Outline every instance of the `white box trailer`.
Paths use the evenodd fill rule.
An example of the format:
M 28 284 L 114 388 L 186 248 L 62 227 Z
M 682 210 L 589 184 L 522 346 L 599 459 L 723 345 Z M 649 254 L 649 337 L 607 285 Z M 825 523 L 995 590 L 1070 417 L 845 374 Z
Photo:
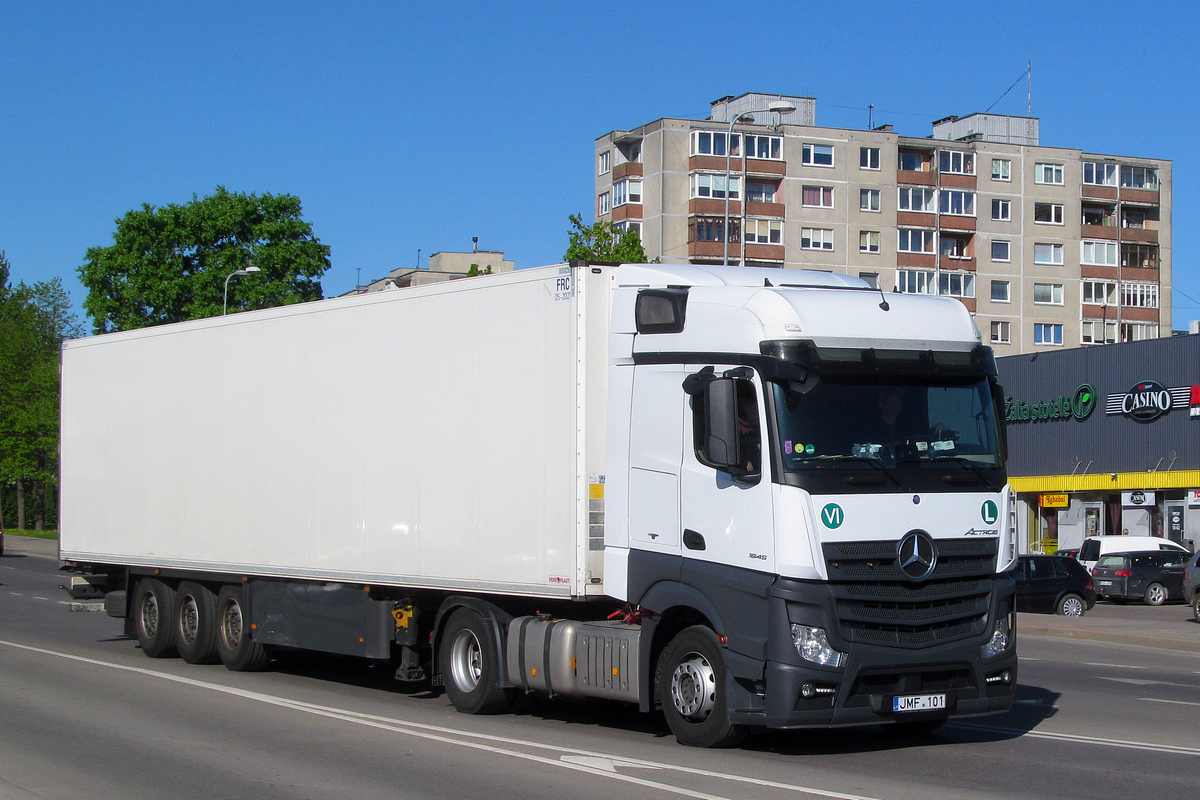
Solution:
M 1016 679 L 1011 567 L 1015 558 L 994 361 L 960 302 L 939 298 L 883 294 L 845 275 L 752 268 L 572 263 L 68 341 L 63 349 L 61 556 L 107 591 L 106 603 L 148 655 L 261 670 L 280 646 L 392 660 L 400 680 L 432 680 L 465 713 L 499 712 L 517 691 L 623 700 L 648 711 L 660 707 L 681 743 L 705 746 L 732 744 L 748 729 L 887 723 L 927 729 L 955 715 L 992 713 L 1012 706 Z

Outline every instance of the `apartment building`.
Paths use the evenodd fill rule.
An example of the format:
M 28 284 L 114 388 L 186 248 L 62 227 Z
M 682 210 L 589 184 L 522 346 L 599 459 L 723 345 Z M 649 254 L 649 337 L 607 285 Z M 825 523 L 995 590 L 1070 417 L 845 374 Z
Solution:
M 750 93 L 714 101 L 708 120 L 662 118 L 632 130 L 614 131 L 596 140 L 596 218 L 639 230 L 648 256 L 672 262 L 816 269 L 857 275 L 883 290 L 954 296 L 971 310 L 983 337 L 999 355 L 1167 336 L 1171 334 L 1171 161 L 1107 155 L 1038 144 L 1038 118 L 985 114 L 939 119 L 926 139 L 899 135 L 888 124 L 869 131 L 816 126 L 814 97 Z

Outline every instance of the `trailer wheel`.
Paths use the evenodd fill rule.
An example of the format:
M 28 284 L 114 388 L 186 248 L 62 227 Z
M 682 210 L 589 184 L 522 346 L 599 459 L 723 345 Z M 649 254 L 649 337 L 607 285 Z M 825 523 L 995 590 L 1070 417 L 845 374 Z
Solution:
M 683 630 L 670 642 L 663 654 L 663 665 L 659 672 L 659 693 L 662 699 L 664 715 L 679 744 L 698 747 L 729 747 L 737 745 L 748 731 L 745 726 L 732 724 L 729 719 L 726 702 L 726 687 L 727 671 L 716 635 L 706 626 L 693 626 Z
M 175 600 L 174 592 L 165 584 L 155 578 L 143 578 L 136 586 L 133 608 L 133 619 L 135 631 L 140 647 L 147 656 L 154 658 L 172 657 L 177 655 L 173 627 Z
M 182 582 L 176 594 L 175 634 L 177 650 L 184 661 L 193 664 L 214 664 L 219 660 L 216 641 L 216 598 L 212 591 L 197 583 Z
M 220 660 L 228 669 L 239 672 L 261 671 L 267 667 L 271 658 L 271 648 L 254 641 L 250 638 L 250 624 L 244 613 L 243 592 L 240 586 L 226 586 L 221 589 L 216 602 L 215 646 Z
M 442 635 L 439 657 L 440 667 L 445 677 L 445 689 L 454 707 L 462 713 L 477 714 L 492 714 L 504 712 L 510 706 L 516 690 L 500 686 L 501 665 L 496 654 L 497 647 L 491 627 L 479 614 L 469 608 L 461 608 L 453 612 Z

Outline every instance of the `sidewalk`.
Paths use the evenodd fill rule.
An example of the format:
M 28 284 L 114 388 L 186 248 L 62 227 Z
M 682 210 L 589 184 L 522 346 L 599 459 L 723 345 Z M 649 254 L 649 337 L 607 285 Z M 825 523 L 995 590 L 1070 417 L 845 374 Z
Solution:
M 10 554 L 17 555 L 28 555 L 43 557 L 58 558 L 58 540 L 13 535 L 5 532 L 4 539 L 4 551 L 6 556 Z

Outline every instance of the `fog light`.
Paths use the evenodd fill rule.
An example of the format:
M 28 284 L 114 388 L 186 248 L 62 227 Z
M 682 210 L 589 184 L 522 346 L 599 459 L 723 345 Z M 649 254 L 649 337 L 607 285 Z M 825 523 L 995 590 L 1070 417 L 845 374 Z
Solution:
M 845 664 L 846 654 L 836 650 L 829 644 L 825 630 L 821 628 L 792 624 L 791 629 L 794 644 L 800 656 L 807 661 L 823 666 L 832 667 L 841 667 Z
M 801 686 L 800 691 L 801 696 L 806 699 L 810 699 L 816 695 L 816 687 L 811 683 L 806 682 Z
M 985 676 L 985 683 L 991 685 L 999 684 L 1006 685 L 1010 684 L 1012 679 L 1011 671 L 1006 669 L 1001 672 Z

